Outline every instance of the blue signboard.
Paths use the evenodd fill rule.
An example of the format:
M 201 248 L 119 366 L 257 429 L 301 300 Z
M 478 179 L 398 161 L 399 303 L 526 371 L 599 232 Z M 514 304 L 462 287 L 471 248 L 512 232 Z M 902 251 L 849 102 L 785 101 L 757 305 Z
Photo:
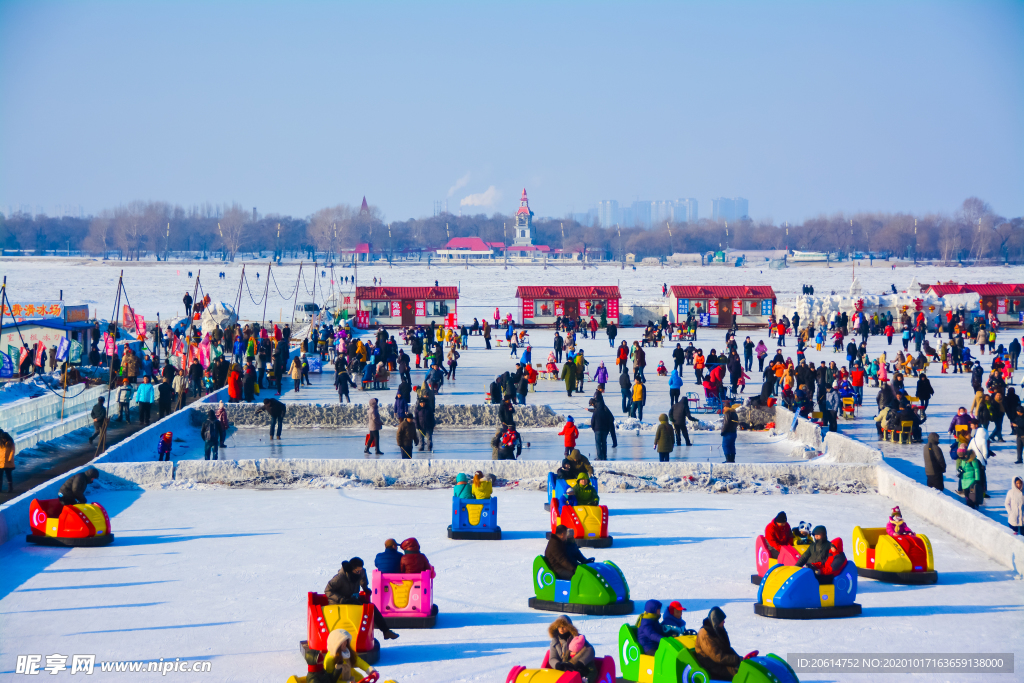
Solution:
M 677 316 L 684 316 L 688 315 L 689 305 L 689 299 L 678 299 L 678 303 Z
M 711 322 L 710 321 L 710 314 L 706 313 L 699 314 L 699 325 L 705 327 L 710 326 Z
M 308 372 L 312 374 L 321 374 L 322 372 L 321 356 L 317 353 L 307 355 Z
M 766 299 L 761 301 L 761 316 L 770 316 L 772 313 L 772 300 Z

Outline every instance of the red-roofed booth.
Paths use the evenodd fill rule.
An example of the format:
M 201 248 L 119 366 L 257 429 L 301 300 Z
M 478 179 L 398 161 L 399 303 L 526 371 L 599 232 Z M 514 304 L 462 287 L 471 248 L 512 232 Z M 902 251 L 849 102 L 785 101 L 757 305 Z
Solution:
M 432 322 L 452 326 L 457 324 L 457 302 L 459 297 L 458 288 L 452 286 L 430 287 L 356 287 L 357 309 L 361 316 L 357 312 L 357 319 L 364 316 L 367 326 L 401 327 L 419 325 L 428 325 Z
M 740 327 L 759 327 L 767 325 L 776 305 L 776 296 L 772 287 L 768 286 L 672 286 L 670 296 L 672 322 L 685 322 L 689 314 L 710 316 L 710 327 L 731 327 L 734 322 Z
M 996 314 L 998 320 L 1002 323 L 1017 323 L 1021 321 L 1021 314 L 1024 310 L 1024 284 L 987 283 L 983 284 L 960 284 L 951 282 L 932 285 L 924 288 L 924 292 L 941 297 L 951 294 L 968 294 L 975 293 L 980 296 L 979 308 L 986 316 L 991 313 Z
M 617 286 L 519 286 L 516 293 L 519 309 L 519 319 L 524 326 L 539 326 L 554 325 L 556 317 L 561 316 L 581 317 L 588 319 L 592 316 L 601 321 L 603 315 L 607 322 L 618 325 L 621 294 Z

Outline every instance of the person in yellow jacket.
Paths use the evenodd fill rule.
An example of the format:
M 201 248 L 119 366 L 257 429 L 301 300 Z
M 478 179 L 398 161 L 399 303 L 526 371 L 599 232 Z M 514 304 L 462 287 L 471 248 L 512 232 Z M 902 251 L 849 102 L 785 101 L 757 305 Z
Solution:
M 0 491 L 2 491 L 3 482 L 2 476 L 6 477 L 9 488 L 9 492 L 13 493 L 13 472 L 15 468 L 14 458 L 15 452 L 15 444 L 13 438 L 6 432 L 0 429 L 0 476 Z
M 482 471 L 475 471 L 472 483 L 472 491 L 474 499 L 490 499 L 492 496 L 492 482 L 484 477 Z
M 646 390 L 644 385 L 638 378 L 634 383 L 632 391 L 632 401 L 630 413 L 630 417 L 635 417 L 642 421 L 643 409 L 646 398 Z

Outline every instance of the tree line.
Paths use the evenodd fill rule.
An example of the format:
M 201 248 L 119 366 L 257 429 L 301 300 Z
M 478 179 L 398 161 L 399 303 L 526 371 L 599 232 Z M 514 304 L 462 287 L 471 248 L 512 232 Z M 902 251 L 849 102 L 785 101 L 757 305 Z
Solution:
M 343 204 L 320 210 L 305 218 L 276 215 L 255 216 L 240 205 L 180 207 L 163 202 L 136 202 L 105 210 L 87 219 L 20 214 L 0 218 L 0 245 L 1 249 L 36 254 L 85 253 L 125 259 L 178 257 L 198 254 L 228 259 L 302 254 L 336 256 L 365 242 L 381 258 L 426 257 L 430 249 L 442 247 L 452 237 L 479 237 L 488 242 L 511 244 L 515 217 L 498 214 L 467 216 L 444 215 L 387 223 L 377 206 L 365 211 Z M 637 258 L 666 257 L 674 253 L 704 253 L 726 249 L 822 251 L 843 254 L 858 252 L 937 260 L 948 263 L 988 260 L 1017 263 L 1024 261 L 1024 219 L 999 217 L 986 202 L 971 196 L 952 214 L 867 213 L 823 215 L 792 225 L 746 219 L 733 223 L 704 219 L 691 223 L 674 223 L 647 228 L 632 226 L 587 226 L 570 219 L 541 219 L 534 222 L 536 243 L 574 252 L 583 248 L 614 261 L 633 253 Z

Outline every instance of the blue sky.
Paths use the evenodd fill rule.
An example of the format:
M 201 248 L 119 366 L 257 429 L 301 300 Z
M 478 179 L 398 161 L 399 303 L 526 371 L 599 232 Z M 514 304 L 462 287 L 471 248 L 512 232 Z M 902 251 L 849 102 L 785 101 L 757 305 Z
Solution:
M 524 185 L 539 216 L 558 216 L 592 207 L 599 200 L 697 198 L 706 216 L 713 196 L 746 196 L 752 217 L 797 221 L 826 211 L 953 211 L 967 196 L 978 195 L 1007 217 L 1024 212 L 1024 2 L 676 2 L 672 3 L 498 2 L 81 2 L 0 2 L 0 207 L 82 205 L 88 213 L 136 199 L 192 204 L 233 202 L 299 217 L 335 203 L 358 204 L 364 194 L 392 221 L 431 214 L 434 200 L 447 200 L 451 212 L 511 212 Z

